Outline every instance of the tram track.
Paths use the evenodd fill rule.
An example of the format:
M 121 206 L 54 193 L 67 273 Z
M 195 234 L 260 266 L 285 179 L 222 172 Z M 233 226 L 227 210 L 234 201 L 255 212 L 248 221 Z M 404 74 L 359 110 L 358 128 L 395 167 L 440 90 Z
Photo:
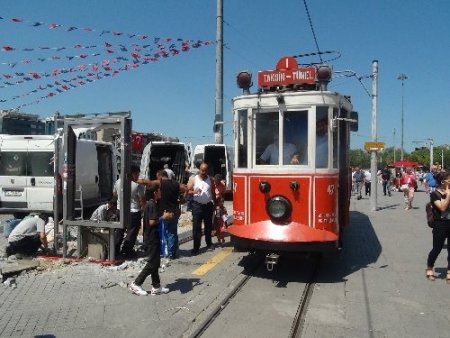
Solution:
M 222 319 L 222 315 L 225 311 L 228 305 L 232 304 L 234 300 L 238 298 L 240 294 L 252 278 L 257 278 L 254 274 L 258 269 L 262 269 L 264 262 L 264 257 L 262 254 L 251 266 L 251 267 L 241 274 L 241 276 L 234 286 L 223 298 L 218 305 L 214 307 L 212 311 L 208 315 L 195 329 L 188 337 L 193 338 L 211 336 L 211 332 L 208 331 L 214 323 Z M 305 318 L 309 303 L 313 295 L 318 268 L 320 264 L 320 258 L 318 254 L 316 258 L 314 256 L 311 270 L 308 274 L 308 280 L 302 289 L 296 312 L 293 318 L 288 335 L 289 338 L 300 337 L 302 331 Z M 245 314 L 242 313 L 244 321 L 247 320 Z M 265 321 L 265 317 L 259 320 Z M 250 303 L 249 305 L 250 309 L 252 306 Z
M 316 255 L 313 270 L 310 281 L 306 284 L 302 294 L 298 308 L 292 324 L 290 332 L 288 337 L 293 338 L 300 337 L 302 331 L 305 318 L 309 303 L 312 297 L 316 282 L 314 282 L 317 278 L 317 274 L 321 259 L 321 255 Z

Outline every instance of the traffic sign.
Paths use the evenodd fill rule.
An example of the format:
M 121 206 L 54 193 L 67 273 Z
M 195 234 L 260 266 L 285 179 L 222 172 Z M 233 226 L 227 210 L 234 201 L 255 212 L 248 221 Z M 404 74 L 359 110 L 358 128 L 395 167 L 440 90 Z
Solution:
M 385 147 L 385 143 L 383 142 L 365 142 L 364 147 L 366 151 L 379 151 L 384 149 Z

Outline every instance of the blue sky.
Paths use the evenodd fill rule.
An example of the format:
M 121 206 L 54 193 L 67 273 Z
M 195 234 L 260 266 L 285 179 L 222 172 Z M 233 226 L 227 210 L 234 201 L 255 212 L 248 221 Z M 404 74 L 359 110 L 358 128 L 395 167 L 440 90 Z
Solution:
M 19 108 L 24 112 L 50 116 L 57 111 L 63 114 L 131 111 L 134 131 L 159 132 L 193 144 L 214 142 L 213 125 L 215 109 L 215 45 L 205 46 L 204 42 L 216 40 L 216 0 L 95 1 L 81 0 L 52 1 L 2 0 L 0 12 L 0 47 L 11 46 L 16 50 L 0 52 L 0 72 L 2 79 L 0 94 L 0 109 Z M 336 71 L 351 70 L 362 76 L 371 75 L 373 59 L 379 61 L 378 104 L 378 140 L 399 147 L 401 136 L 401 82 L 396 78 L 403 72 L 408 78 L 404 83 L 404 147 L 408 151 L 421 144 L 413 143 L 433 137 L 435 145 L 450 144 L 450 69 L 448 61 L 450 54 L 450 4 L 447 0 L 411 1 L 309 0 L 307 4 L 320 51 L 338 51 L 342 57 L 330 63 Z M 236 86 L 236 74 L 241 70 L 251 70 L 255 84 L 257 71 L 273 69 L 280 57 L 317 51 L 303 1 L 249 0 L 224 0 L 224 140 L 231 144 L 231 98 L 242 93 Z M 119 57 L 131 59 L 133 44 L 155 49 L 155 38 L 174 39 L 165 45 L 166 50 L 177 38 L 202 42 L 200 47 L 147 64 L 141 64 L 138 69 L 123 70 L 126 61 L 110 66 L 121 70 L 115 75 L 74 87 L 53 97 L 41 99 L 55 88 L 42 89 L 58 80 L 60 84 L 76 76 L 87 77 L 87 70 L 38 79 L 11 86 L 4 82 L 14 83 L 28 73 L 46 74 L 83 65 L 90 65 Z M 352 138 L 352 148 L 362 148 L 364 143 L 371 140 L 371 98 L 355 78 L 336 77 L 328 88 L 349 95 L 360 118 L 360 129 Z M 369 78 L 362 83 L 370 92 L 372 84 Z M 21 18 L 24 22 L 12 22 L 11 18 Z M 59 51 L 40 47 L 65 48 Z M 49 24 L 61 25 L 50 30 Z M 73 48 L 77 45 L 95 48 Z M 319 61 L 313 58 L 299 62 Z M 125 33 L 118 37 L 111 32 Z M 32 26 L 37 22 L 43 22 L 41 26 Z M 120 46 L 125 47 L 127 52 L 120 51 Z M 82 29 L 90 28 L 95 31 L 89 32 Z M 8 80 L 5 75 L 15 75 Z M 147 39 L 136 38 L 145 35 Z

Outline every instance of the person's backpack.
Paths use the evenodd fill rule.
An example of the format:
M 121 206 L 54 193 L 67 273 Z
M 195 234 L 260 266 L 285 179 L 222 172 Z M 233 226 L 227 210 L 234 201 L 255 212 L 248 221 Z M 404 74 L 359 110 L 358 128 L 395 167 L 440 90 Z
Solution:
M 433 228 L 436 218 L 433 204 L 432 202 L 428 202 L 425 207 L 427 223 L 430 228 Z

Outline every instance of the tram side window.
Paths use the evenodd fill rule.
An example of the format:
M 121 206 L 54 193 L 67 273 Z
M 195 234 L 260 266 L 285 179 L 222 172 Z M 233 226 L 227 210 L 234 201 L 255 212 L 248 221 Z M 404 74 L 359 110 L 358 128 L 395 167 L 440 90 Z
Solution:
M 292 146 L 295 148 L 295 152 L 290 159 L 290 162 L 286 162 L 283 164 L 304 165 L 308 165 L 308 111 L 303 110 L 301 111 L 289 111 L 284 113 L 284 148 L 285 154 Z
M 328 107 L 317 107 L 316 116 L 316 168 L 328 168 L 328 129 L 329 131 Z
M 238 168 L 247 168 L 247 153 L 248 149 L 247 140 L 247 131 L 248 126 L 247 121 L 248 121 L 247 116 L 247 110 L 240 110 L 238 113 L 237 137 L 238 145 L 238 150 L 237 148 L 238 156 Z

